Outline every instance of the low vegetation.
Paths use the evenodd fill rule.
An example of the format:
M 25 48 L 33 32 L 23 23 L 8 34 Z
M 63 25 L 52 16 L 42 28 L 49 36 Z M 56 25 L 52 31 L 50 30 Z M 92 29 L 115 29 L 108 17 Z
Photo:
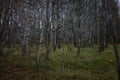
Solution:
M 63 53 L 62 49 L 58 49 L 51 54 L 51 56 L 50 60 L 46 61 L 44 55 L 44 49 L 42 49 L 42 53 L 41 55 L 39 68 L 35 66 L 36 53 L 34 49 L 32 53 L 27 55 L 28 56 L 21 56 L 20 49 L 16 47 L 17 48 L 5 48 L 4 50 L 5 52 L 3 56 L 1 57 L 0 58 L 0 80 L 116 80 L 117 76 L 115 59 L 112 46 L 109 46 L 104 52 L 100 53 L 98 52 L 96 47 L 92 48 L 87 47 L 85 48 L 81 48 L 81 52 L 80 56 L 76 56 L 77 50 L 78 49 L 73 48 L 71 52 L 68 52 L 67 47 L 64 47 L 64 52 L 63 57 L 64 55 L 64 61 L 62 61 L 62 53 Z M 63 64 L 64 68 L 63 70 L 62 64 Z

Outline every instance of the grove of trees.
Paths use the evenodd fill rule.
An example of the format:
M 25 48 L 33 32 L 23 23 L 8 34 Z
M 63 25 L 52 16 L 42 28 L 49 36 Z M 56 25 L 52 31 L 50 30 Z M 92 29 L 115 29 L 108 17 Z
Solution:
M 114 53 L 116 61 L 119 80 L 120 80 L 120 66 L 118 49 L 118 45 L 120 41 L 120 26 L 119 28 L 120 22 L 118 0 L 0 0 L 0 55 L 1 57 L 5 54 L 4 49 L 6 47 L 11 48 L 15 48 L 14 44 L 19 46 L 21 50 L 21 54 L 23 57 L 29 55 L 27 54 L 32 54 L 32 50 L 33 46 L 36 46 L 36 58 L 35 63 L 36 61 L 36 66 L 39 67 L 40 62 L 42 53 L 42 49 L 44 46 L 45 52 L 44 56 L 45 60 L 49 60 L 51 57 L 52 53 L 58 49 L 63 49 L 63 61 L 64 59 L 64 47 L 67 46 L 68 50 L 68 52 L 71 52 L 73 48 L 77 49 L 76 57 L 79 57 L 81 54 L 81 48 L 88 47 L 92 47 L 92 48 L 97 46 L 98 52 L 102 52 L 111 44 L 114 48 Z

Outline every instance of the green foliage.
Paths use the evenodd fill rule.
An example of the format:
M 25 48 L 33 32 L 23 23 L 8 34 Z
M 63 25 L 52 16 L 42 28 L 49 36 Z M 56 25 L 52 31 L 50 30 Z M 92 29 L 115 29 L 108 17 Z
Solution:
M 4 56 L 0 57 L 0 80 L 115 80 L 117 76 L 115 59 L 112 46 L 109 46 L 104 52 L 100 53 L 97 52 L 97 48 L 91 48 L 87 47 L 85 48 L 81 48 L 81 52 L 79 57 L 76 57 L 77 49 L 75 48 L 73 48 L 71 52 L 68 52 L 67 47 L 64 47 L 64 75 L 63 75 L 61 66 L 62 64 L 62 53 L 63 53 L 62 49 L 59 49 L 52 53 L 51 55 L 51 59 L 47 61 L 46 62 L 43 55 L 45 54 L 45 50 L 43 47 L 42 52 L 42 53 L 39 67 L 36 70 L 35 61 L 36 56 L 35 52 L 26 56 L 25 57 L 21 56 L 20 50 L 17 46 L 16 48 L 18 49 L 12 48 L 11 49 L 5 48 L 4 51 L 5 51 L 7 55 L 2 55 Z

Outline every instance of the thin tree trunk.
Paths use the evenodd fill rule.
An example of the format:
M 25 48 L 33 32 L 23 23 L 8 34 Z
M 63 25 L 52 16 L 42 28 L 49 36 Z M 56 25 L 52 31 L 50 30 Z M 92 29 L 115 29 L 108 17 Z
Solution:
M 113 37 L 114 43 L 114 52 L 116 60 L 117 68 L 118 76 L 118 80 L 120 80 L 120 64 L 118 51 L 118 47 L 116 35 L 114 33 Z
M 1 0 L 0 8 L 1 6 L 0 14 L 0 33 L 1 33 L 2 26 L 2 22 L 1 21 L 2 21 L 2 17 L 3 7 L 3 0 Z M 0 34 L 0 55 L 3 53 L 2 47 L 2 43 L 1 38 L 2 34 Z
M 77 50 L 78 48 L 77 55 L 78 57 L 80 54 L 80 38 L 78 39 L 78 43 Z
M 116 27 L 116 23 L 114 18 L 113 27 L 113 40 L 114 48 L 114 52 L 116 60 L 117 68 L 118 76 L 118 80 L 120 80 L 120 63 L 119 59 L 118 48 L 117 38 Z
M 43 38 L 43 34 L 44 30 L 43 32 L 44 29 L 42 27 L 42 31 L 40 36 L 39 47 L 37 54 L 36 63 L 37 68 L 39 66 L 39 62 L 41 53 L 41 49 Z
M 46 22 L 45 29 L 46 37 L 45 35 L 46 39 L 46 54 L 45 59 L 48 60 L 49 59 L 50 51 L 50 29 L 49 16 L 49 3 L 50 5 L 49 0 L 46 0 Z

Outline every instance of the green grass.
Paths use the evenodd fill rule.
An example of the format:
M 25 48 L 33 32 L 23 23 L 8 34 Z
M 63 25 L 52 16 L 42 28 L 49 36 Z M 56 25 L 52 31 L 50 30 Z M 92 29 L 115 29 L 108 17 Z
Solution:
M 33 48 L 32 54 L 26 54 L 28 55 L 24 57 L 22 56 L 21 55 L 19 47 L 8 49 L 9 48 L 5 48 L 5 54 L 1 57 L 0 58 L 0 80 L 116 80 L 117 77 L 116 66 L 113 50 L 112 45 L 105 50 L 105 51 L 101 53 L 97 52 L 97 48 L 91 48 L 87 47 L 85 48 L 81 48 L 81 52 L 79 57 L 78 55 L 76 58 L 77 49 L 75 48 L 73 48 L 71 52 L 68 52 L 67 48 L 66 46 L 63 52 L 62 49 L 57 49 L 57 51 L 51 53 L 51 57 L 50 60 L 46 61 L 45 62 L 44 56 L 41 57 L 40 64 L 38 68 L 36 70 L 35 60 L 36 54 L 36 50 L 35 52 Z M 62 67 L 62 54 L 64 51 L 64 72 L 62 72 L 63 68 Z M 43 50 L 42 48 L 42 54 L 46 53 L 45 52 L 44 48 Z

